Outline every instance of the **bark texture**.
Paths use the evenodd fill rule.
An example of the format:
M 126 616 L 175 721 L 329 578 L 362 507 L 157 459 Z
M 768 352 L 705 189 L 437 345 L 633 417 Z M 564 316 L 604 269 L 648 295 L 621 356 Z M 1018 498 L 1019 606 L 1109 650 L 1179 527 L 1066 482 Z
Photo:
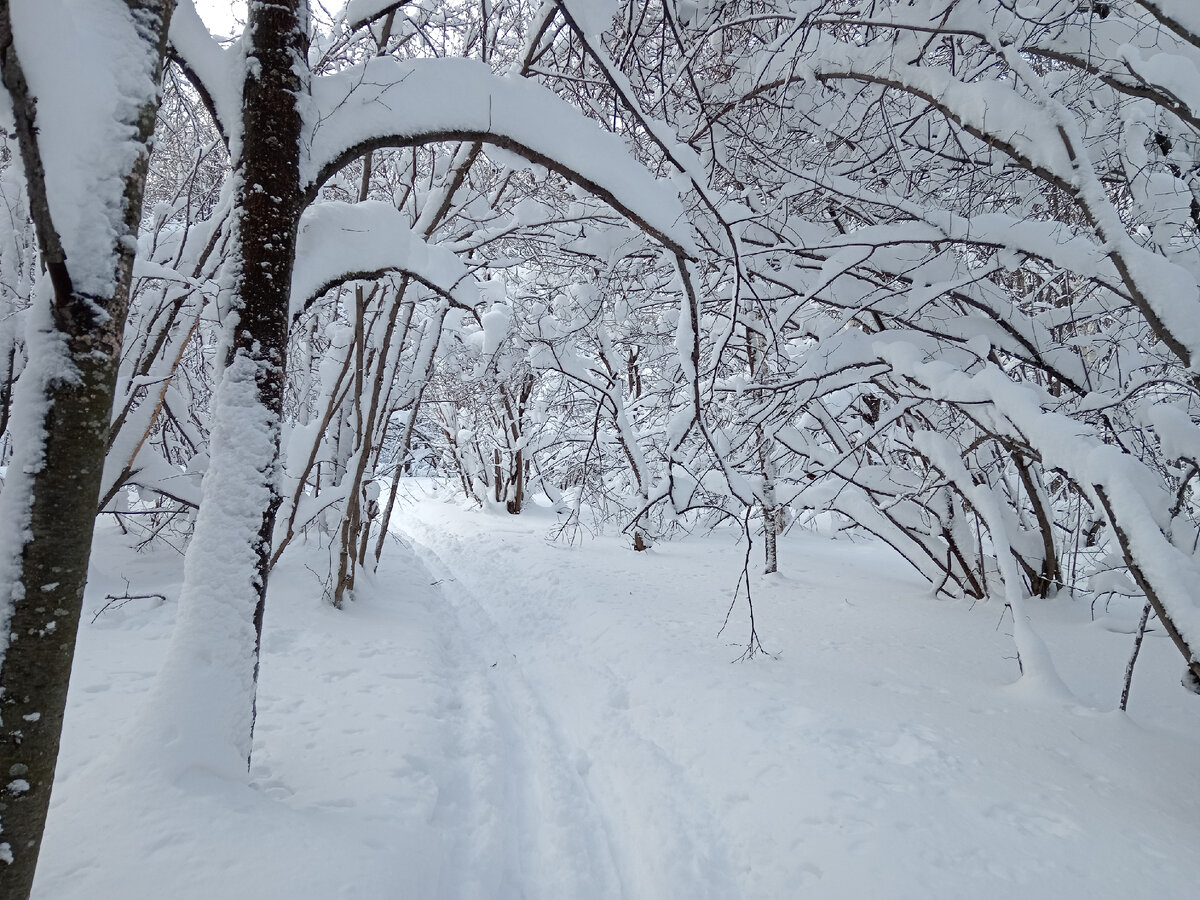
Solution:
M 47 196 L 36 121 L 37 103 L 27 84 L 14 44 L 8 0 L 0 0 L 0 73 L 13 101 L 14 117 L 35 228 L 50 288 L 51 328 L 40 340 L 65 352 L 75 377 L 39 368 L 46 360 L 35 360 L 28 374 L 44 373 L 34 389 L 49 408 L 41 433 L 19 435 L 28 443 L 24 458 L 35 461 L 24 492 L 28 498 L 26 539 L 8 585 L 14 601 L 0 678 L 0 835 L 7 864 L 0 864 L 0 896 L 12 900 L 30 896 L 54 777 L 87 570 L 132 277 L 135 242 L 123 239 L 137 235 L 149 150 L 140 154 L 125 177 L 123 229 L 111 251 L 115 286 L 110 297 L 87 296 L 75 288 Z M 154 60 L 155 82 L 160 76 L 173 0 L 126 0 L 139 36 Z M 153 133 L 158 106 L 156 97 L 141 107 L 133 125 L 137 141 L 144 149 Z
M 249 4 L 247 26 L 249 67 L 243 90 L 243 147 L 238 169 L 240 181 L 236 208 L 239 212 L 239 238 L 242 261 L 237 282 L 239 316 L 230 351 L 255 362 L 258 397 L 274 427 L 274 458 L 263 461 L 262 473 L 270 492 L 270 502 L 264 510 L 255 545 L 258 562 L 255 576 L 257 599 L 254 613 L 256 682 L 275 517 L 281 501 L 275 469 L 279 460 L 279 438 L 285 380 L 289 306 L 297 229 L 304 206 L 299 171 L 302 122 L 298 101 L 307 88 L 302 77 L 307 62 L 307 5 L 301 0 L 256 0 Z

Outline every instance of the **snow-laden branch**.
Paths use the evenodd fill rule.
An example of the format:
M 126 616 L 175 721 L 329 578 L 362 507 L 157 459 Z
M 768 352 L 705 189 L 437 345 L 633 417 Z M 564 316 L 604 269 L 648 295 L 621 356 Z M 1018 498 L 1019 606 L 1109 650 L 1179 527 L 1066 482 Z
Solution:
M 928 104 L 968 134 L 1071 197 L 1097 237 L 1133 302 L 1157 336 L 1187 366 L 1200 355 L 1200 326 L 1196 325 L 1195 308 L 1199 295 L 1195 278 L 1184 266 L 1139 244 L 1127 231 L 1122 218 L 1087 155 L 1086 128 L 1072 112 L 1046 94 L 1039 81 L 1018 56 L 1009 53 L 1004 60 L 1019 70 L 1019 86 L 999 81 L 965 81 L 943 68 L 902 63 L 890 47 L 864 48 L 841 42 L 824 42 L 802 73 L 795 70 L 788 53 L 761 74 L 759 90 L 813 81 L 823 82 L 854 81 L 901 91 Z
M 405 274 L 455 303 L 470 308 L 478 299 L 478 286 L 456 254 L 444 248 L 428 244 L 409 228 L 403 216 L 389 204 L 376 200 L 355 204 L 328 202 L 310 206 L 302 216 L 298 235 L 290 308 L 293 317 L 329 288 L 349 280 L 374 278 L 389 272 Z
M 381 57 L 338 73 L 313 80 L 311 105 L 307 111 L 308 148 L 300 173 L 310 198 L 335 171 L 371 150 L 448 141 L 479 141 L 501 147 L 560 174 L 613 207 L 675 253 L 691 257 L 695 252 L 683 208 L 675 190 L 639 165 L 619 138 L 603 130 L 549 90 L 518 76 L 497 76 L 483 63 L 465 59 L 399 60 Z
M 1030 387 L 1016 383 L 992 365 L 971 376 L 941 362 L 924 362 L 915 347 L 880 341 L 876 348 L 896 373 L 926 386 L 935 398 L 973 405 L 978 415 L 986 413 L 996 433 L 1013 436 L 1038 454 L 1045 467 L 1057 469 L 1098 499 L 1109 517 L 1131 569 L 1190 668 L 1200 678 L 1200 606 L 1197 602 L 1196 584 L 1200 583 L 1200 566 L 1192 555 L 1174 544 L 1169 535 L 1172 523 L 1171 498 L 1148 467 L 1129 453 L 1105 443 L 1091 428 L 1068 416 L 1045 411 L 1040 395 Z
M 158 95 L 156 47 L 125 3 L 111 0 L 71 4 L 48 0 L 43 3 L 11 4 L 12 45 L 20 60 L 30 101 L 36 106 L 36 161 L 44 173 L 45 217 L 52 220 L 74 291 L 101 300 L 111 297 L 118 284 L 114 249 L 126 233 L 126 178 L 145 149 L 128 127 Z M 44 249 L 51 245 L 42 229 L 38 232 Z M 21 149 L 28 161 L 29 147 Z
M 339 15 L 340 20 L 344 22 L 349 30 L 354 31 L 364 27 L 408 4 L 410 0 L 349 0 Z
M 184 71 L 189 81 L 198 93 L 231 153 L 240 139 L 241 97 L 244 62 L 240 41 L 230 48 L 222 47 L 201 20 L 191 0 L 179 0 L 171 24 L 169 35 L 171 57 Z

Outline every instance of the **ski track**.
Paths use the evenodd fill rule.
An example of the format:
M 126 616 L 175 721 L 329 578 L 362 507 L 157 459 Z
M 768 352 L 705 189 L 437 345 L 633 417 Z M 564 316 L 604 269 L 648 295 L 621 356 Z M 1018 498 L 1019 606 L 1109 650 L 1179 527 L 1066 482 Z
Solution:
M 479 612 L 468 599 L 442 588 L 454 616 L 448 645 L 457 663 L 450 678 L 456 686 L 449 719 L 448 757 L 454 760 L 457 774 L 446 779 L 452 787 L 440 808 L 440 817 L 457 838 L 447 868 L 445 898 L 509 900 L 582 896 L 619 896 L 605 830 L 593 813 L 585 786 L 552 723 L 517 669 L 508 665 L 502 649 L 469 614 Z
M 680 767 L 658 745 L 636 732 L 622 713 L 629 701 L 613 675 L 591 671 L 591 684 L 602 685 L 598 719 L 605 726 L 586 743 L 571 738 L 537 689 L 541 679 L 528 677 L 500 627 L 477 598 L 486 591 L 493 601 L 502 593 L 508 608 L 541 609 L 556 599 L 544 589 L 527 584 L 465 584 L 463 572 L 450 572 L 441 556 L 410 531 L 405 534 L 427 568 L 433 572 L 454 612 L 463 652 L 460 658 L 476 660 L 476 669 L 462 673 L 464 704 L 473 708 L 462 734 L 475 751 L 472 791 L 485 808 L 474 813 L 483 819 L 483 834 L 497 828 L 486 820 L 497 816 L 506 835 L 502 884 L 470 897 L 585 897 L 699 900 L 738 896 L 716 821 L 688 784 Z M 526 634 L 528 639 L 554 638 L 544 629 Z M 535 629 L 540 616 L 528 615 L 521 624 Z M 467 843 L 476 843 L 478 832 L 463 834 Z M 496 768 L 509 773 L 500 786 Z M 473 865 L 480 872 L 496 867 Z
M 639 555 L 606 538 L 566 550 L 539 540 L 553 518 L 453 511 L 434 500 L 421 500 L 398 523 L 417 555 L 435 572 L 464 632 L 488 660 L 504 726 L 569 778 L 576 801 L 608 834 L 603 842 L 592 825 L 583 846 L 607 845 L 620 884 L 595 883 L 559 896 L 637 900 L 742 898 L 886 896 L 897 900 L 947 896 L 947 886 L 984 899 L 1029 896 L 1123 896 L 1132 884 L 1173 898 L 1183 872 L 1170 861 L 1186 858 L 1197 794 L 1160 787 L 1157 775 L 1121 782 L 1114 772 L 1179 770 L 1194 746 L 1084 705 L 1069 708 L 1018 683 L 1009 636 L 995 623 L 999 608 L 934 601 L 925 584 L 872 548 L 815 537 L 790 548 L 789 575 L 755 580 L 759 627 L 769 650 L 783 649 L 783 657 L 732 666 L 746 638 L 744 603 L 737 606 L 722 637 L 715 638 L 736 578 L 730 551 L 715 543 L 710 554 L 668 544 Z M 1060 655 L 1076 683 L 1092 691 L 1097 668 L 1119 679 L 1120 665 L 1072 653 Z M 1139 676 L 1143 684 L 1175 665 L 1168 648 L 1155 645 Z M 1151 721 L 1176 722 L 1187 699 L 1168 693 L 1169 707 L 1140 706 Z M 1084 627 L 1072 619 L 1069 632 L 1049 631 L 1056 642 Z M 945 632 L 930 631 L 931 615 Z
M 410 557 L 382 569 L 375 595 L 386 594 L 390 583 L 407 598 L 409 629 L 390 628 L 377 640 L 362 642 L 357 652 L 362 665 L 346 671 L 323 671 L 317 664 L 326 635 L 274 630 L 265 649 L 286 671 L 276 674 L 293 691 L 306 675 L 353 693 L 373 710 L 370 723 L 348 731 L 351 736 L 371 731 L 368 745 L 326 749 L 322 756 L 344 755 L 351 764 L 330 787 L 340 795 L 372 796 L 371 783 L 404 786 L 382 802 L 380 821 L 407 804 L 442 842 L 425 847 L 429 872 L 411 873 L 385 895 L 449 900 L 555 900 L 572 897 L 618 897 L 622 896 L 603 823 L 597 818 L 576 763 L 518 669 L 508 665 L 502 647 L 490 637 L 479 607 L 467 596 L 455 590 L 438 567 Z M 295 773 L 291 779 L 273 776 L 272 746 L 294 758 L 297 747 L 272 735 L 271 713 L 294 714 L 301 701 L 311 706 L 303 723 L 315 736 L 297 749 L 312 751 L 318 743 L 323 711 L 309 699 L 322 691 L 304 692 L 305 699 L 274 700 L 269 677 L 263 679 L 267 699 L 254 772 L 256 787 L 275 798 L 317 806 L 337 805 L 336 797 L 295 797 L 287 783 L 320 783 L 310 774 Z M 378 754 L 380 743 L 392 751 Z M 411 647 L 400 636 L 407 630 Z M 347 787 L 347 775 L 358 783 Z
M 709 607 L 712 619 L 701 624 L 671 604 L 658 610 L 647 595 L 640 644 L 630 648 L 613 643 L 630 641 L 629 633 L 609 634 L 615 611 L 626 609 L 626 597 L 598 598 L 598 609 L 577 601 L 573 582 L 596 561 L 587 558 L 574 568 L 564 555 L 562 568 L 514 565 L 523 543 L 540 525 L 506 528 L 492 518 L 478 539 L 439 530 L 415 517 L 402 524 L 404 536 L 426 565 L 438 572 L 459 613 L 484 627 L 495 656 L 525 692 L 532 691 L 540 718 L 551 720 L 563 756 L 573 756 L 606 829 L 621 881 L 619 892 L 595 888 L 562 896 L 640 900 L 774 898 L 780 884 L 799 885 L 822 876 L 821 847 L 835 845 L 855 823 L 872 832 L 863 796 L 839 795 L 832 800 L 848 808 L 809 822 L 814 832 L 835 838 L 805 842 L 776 833 L 772 825 L 804 799 L 795 795 L 793 775 L 780 759 L 801 759 L 813 750 L 797 738 L 814 715 L 804 704 L 786 696 L 773 678 L 757 678 L 762 693 L 775 699 L 731 722 L 726 703 L 704 704 L 703 697 L 725 694 L 729 681 L 756 680 L 755 671 L 728 665 L 743 649 L 734 639 L 712 639 L 728 600 L 729 571 L 716 563 L 708 570 L 717 602 Z M 664 644 L 697 650 L 700 665 L 684 670 L 651 667 L 648 678 L 619 674 L 605 660 L 661 657 Z M 626 588 L 631 597 L 644 590 L 644 568 L 658 565 L 650 554 L 606 559 L 605 583 Z M 832 765 L 842 765 L 854 754 L 853 736 L 840 736 L 816 752 L 826 752 Z M 764 709 L 779 727 L 779 744 L 765 750 L 753 739 Z M 697 733 L 721 736 L 715 747 L 695 744 Z M 757 786 L 752 797 L 744 788 L 748 771 Z M 662 702 L 677 693 L 678 709 Z M 594 585 L 588 586 L 589 602 L 595 602 Z

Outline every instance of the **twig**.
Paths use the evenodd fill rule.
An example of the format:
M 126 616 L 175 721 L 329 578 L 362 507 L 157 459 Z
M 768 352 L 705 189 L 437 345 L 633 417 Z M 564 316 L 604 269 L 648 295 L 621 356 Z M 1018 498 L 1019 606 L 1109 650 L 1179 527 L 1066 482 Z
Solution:
M 157 598 L 162 603 L 167 603 L 167 597 L 160 593 L 129 594 L 129 582 L 126 578 L 126 592 L 120 595 L 112 594 L 106 594 L 106 603 L 98 609 L 91 621 L 93 625 L 102 614 L 111 609 L 119 609 L 133 600 Z
M 1126 711 L 1130 692 L 1133 673 L 1147 627 L 1148 620 L 1153 606 L 1148 599 L 1144 606 L 1135 638 L 1133 649 L 1127 665 L 1119 707 L 1120 711 Z
M 751 536 L 749 520 L 753 509 L 747 505 L 745 518 L 742 523 L 747 542 L 747 546 L 742 570 L 723 623 L 718 633 L 718 637 L 729 624 L 730 617 L 735 606 L 743 583 L 746 587 L 746 600 L 749 616 L 749 639 L 742 653 L 735 661 L 745 661 L 753 658 L 759 652 L 766 653 L 757 635 L 751 587 L 750 566 L 750 557 L 753 544 Z

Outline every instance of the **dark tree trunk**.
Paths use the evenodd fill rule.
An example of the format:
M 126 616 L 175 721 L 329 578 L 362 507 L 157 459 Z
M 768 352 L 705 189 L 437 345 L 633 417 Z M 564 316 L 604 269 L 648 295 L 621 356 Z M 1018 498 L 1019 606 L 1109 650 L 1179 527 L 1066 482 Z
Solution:
M 1040 568 L 1037 572 L 1030 575 L 1030 589 L 1032 594 L 1045 599 L 1056 591 L 1062 582 L 1062 574 L 1053 538 L 1053 524 L 1028 461 L 1018 453 L 1013 453 L 1013 458 L 1020 478 L 1035 514 L 1042 542 L 1042 560 Z
M 231 356 L 242 356 L 255 363 L 258 398 L 267 412 L 273 431 L 274 452 L 263 471 L 271 498 L 263 512 L 255 546 L 257 598 L 254 613 L 256 680 L 275 517 L 281 501 L 273 469 L 278 459 L 286 369 L 289 305 L 297 228 L 304 207 L 299 170 L 302 123 L 298 100 L 307 87 L 297 70 L 307 61 L 308 42 L 303 0 L 252 0 L 248 7 L 247 36 L 248 73 L 243 87 L 243 149 L 237 167 L 240 183 L 236 205 L 242 262 L 237 280 L 238 318 L 231 344 Z
M 167 767 L 198 764 L 231 777 L 248 767 L 252 745 L 258 665 L 274 523 L 280 500 L 277 476 L 288 329 L 288 312 L 297 226 L 303 206 L 299 188 L 301 120 L 298 106 L 307 89 L 303 67 L 307 58 L 307 6 L 300 0 L 251 0 L 244 42 L 248 62 L 243 88 L 241 152 L 233 159 L 236 273 L 228 358 L 213 400 L 210 457 L 193 535 L 188 547 L 174 633 L 156 685 L 156 726 L 176 735 L 180 754 L 162 761 Z M 205 747 L 202 763 L 186 756 L 191 745 Z
M 0 784 L 1 849 L 8 864 L 0 866 L 0 896 L 12 900 L 29 897 L 53 782 L 99 494 L 134 261 L 134 241 L 140 221 L 148 152 L 140 154 L 125 176 L 123 232 L 111 250 L 115 284 L 110 297 L 84 295 L 76 290 L 48 201 L 36 123 L 36 99 L 31 95 L 15 51 L 7 0 L 0 0 L 0 72 L 11 97 L 33 220 L 50 289 L 51 329 L 38 337 L 45 350 L 70 361 L 77 377 L 68 379 L 34 361 L 24 374 L 41 380 L 30 385 L 29 401 L 49 404 L 41 433 L 20 435 L 26 446 L 20 458 L 35 462 L 24 486 L 12 478 L 8 489 L 21 492 L 28 506 L 14 512 L 27 521 L 26 539 L 8 582 L 14 602 L 0 674 Z M 173 0 L 127 0 L 139 37 L 155 60 L 155 79 L 160 76 Z M 157 98 L 149 100 L 132 123 L 138 143 L 147 146 L 157 117 Z M 5 526 L 20 528 L 23 522 L 8 521 Z
M 497 449 L 497 501 L 505 501 L 507 512 L 514 515 L 520 514 L 524 505 L 527 461 L 522 447 L 526 422 L 527 406 L 537 380 L 532 373 L 525 373 L 520 383 L 514 402 L 505 386 L 501 384 L 499 389 L 504 411 L 505 438 L 509 448 L 509 470 L 502 489 L 500 482 L 500 451 Z

